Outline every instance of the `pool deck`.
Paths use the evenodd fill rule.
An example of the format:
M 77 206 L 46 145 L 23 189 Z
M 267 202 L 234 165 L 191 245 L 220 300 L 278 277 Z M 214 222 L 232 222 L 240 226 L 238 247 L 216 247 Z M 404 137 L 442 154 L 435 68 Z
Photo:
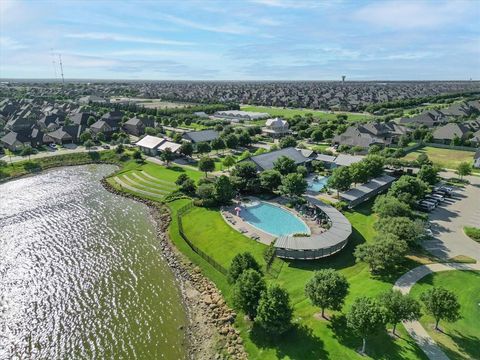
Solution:
M 237 231 L 243 233 L 244 235 L 264 244 L 268 245 L 278 237 L 261 230 L 247 222 L 240 216 L 236 215 L 235 209 L 237 206 L 241 206 L 242 201 L 234 201 L 233 205 L 222 207 L 221 212 L 222 216 L 227 224 Z M 311 235 L 317 235 L 322 233 L 326 230 L 319 226 L 315 221 L 303 216 L 295 210 L 285 206 L 288 200 L 281 197 L 277 197 L 271 200 L 267 201 L 252 197 L 250 197 L 251 200 L 256 201 L 261 201 L 273 204 L 274 205 L 282 205 L 283 209 L 288 211 L 303 221 L 309 228 L 311 232 Z

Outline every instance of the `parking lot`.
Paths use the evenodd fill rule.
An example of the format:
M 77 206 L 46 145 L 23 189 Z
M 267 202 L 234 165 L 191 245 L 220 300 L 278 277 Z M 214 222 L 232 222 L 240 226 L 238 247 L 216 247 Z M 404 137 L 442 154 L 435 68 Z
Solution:
M 471 226 L 480 227 L 480 178 L 472 180 L 472 184 L 468 185 L 463 188 L 455 188 L 451 198 L 448 197 L 433 210 L 429 214 L 433 239 L 424 241 L 423 245 L 429 252 L 438 257 L 446 260 L 458 255 L 465 255 L 476 259 L 480 262 L 480 243 L 475 242 L 464 234 L 463 229 L 464 226 Z

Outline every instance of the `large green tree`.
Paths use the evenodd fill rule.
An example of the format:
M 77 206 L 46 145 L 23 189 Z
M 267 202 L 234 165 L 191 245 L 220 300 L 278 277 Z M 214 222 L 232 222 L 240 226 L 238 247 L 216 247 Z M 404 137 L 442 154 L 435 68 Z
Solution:
M 231 172 L 231 180 L 235 188 L 239 191 L 245 193 L 253 193 L 258 192 L 260 186 L 260 182 L 259 177 L 256 166 L 253 162 L 249 161 L 243 161 L 238 163 L 237 163 Z
M 345 191 L 349 189 L 352 183 L 352 179 L 348 167 L 340 167 L 333 170 L 332 174 L 329 178 L 327 183 L 328 187 L 330 187 L 337 190 L 337 198 L 340 191 Z
M 385 328 L 386 320 L 387 322 L 385 311 L 378 301 L 372 298 L 366 297 L 358 297 L 353 303 L 350 310 L 347 314 L 347 324 L 358 336 L 362 338 L 362 346 L 361 353 L 365 355 L 366 347 L 366 341 L 368 337 L 374 335 Z
M 281 185 L 282 179 L 280 172 L 276 170 L 272 169 L 271 170 L 267 170 L 262 172 L 260 175 L 260 181 L 262 188 L 263 189 L 268 192 L 272 193 L 277 190 L 280 185 Z
M 412 217 L 412 211 L 409 205 L 401 201 L 395 197 L 387 195 L 379 195 L 375 200 L 374 205 L 372 209 L 379 217 Z
M 229 283 L 234 283 L 243 272 L 248 269 L 252 269 L 261 272 L 261 267 L 252 255 L 252 254 L 248 252 L 238 254 L 233 258 L 229 268 L 227 279 Z
M 388 192 L 388 196 L 389 195 L 411 205 L 412 205 L 418 200 L 424 197 L 425 193 L 428 188 L 427 184 L 418 178 L 412 176 L 406 175 L 402 175 L 398 180 L 394 182 Z
M 409 321 L 418 320 L 421 315 L 420 304 L 416 300 L 411 297 L 407 295 L 403 295 L 400 291 L 396 290 L 391 290 L 384 293 L 380 296 L 380 300 L 386 310 L 387 321 L 393 325 L 392 333 L 396 335 L 396 327 L 399 322 L 404 321 Z
M 293 314 L 293 310 L 290 301 L 288 292 L 277 285 L 271 285 L 262 295 L 259 302 L 257 310 L 257 315 L 254 322 L 258 323 L 264 330 L 264 331 L 271 335 L 279 335 L 288 330 L 291 326 L 291 321 Z
M 280 147 L 280 148 L 295 147 L 297 144 L 297 142 L 293 136 L 286 136 L 282 138 L 279 143 Z
M 366 169 L 369 178 L 373 178 L 382 175 L 383 171 L 384 162 L 384 158 L 378 155 L 368 155 L 367 157 L 362 160 L 363 164 Z
M 355 258 L 359 261 L 363 261 L 367 263 L 373 273 L 389 273 L 393 271 L 399 263 L 403 261 L 408 249 L 407 243 L 396 236 L 391 234 L 382 234 L 375 237 L 372 242 L 362 244 L 357 246 L 354 253 Z
M 302 175 L 297 173 L 293 173 L 287 175 L 283 177 L 280 188 L 280 192 L 284 195 L 291 197 L 301 196 L 306 191 L 308 184 Z
M 235 307 L 243 311 L 250 319 L 254 319 L 257 313 L 257 309 L 262 294 L 266 289 L 266 283 L 262 276 L 258 271 L 251 269 L 247 269 L 239 276 L 233 287 L 232 294 L 232 299 Z
M 349 285 L 345 277 L 338 272 L 332 269 L 321 269 L 323 270 L 316 271 L 314 275 L 307 283 L 305 288 L 305 292 L 308 298 L 311 300 L 312 304 L 321 308 L 321 314 L 323 318 L 325 318 L 324 309 L 341 310 L 345 298 L 348 293 Z
M 215 163 L 213 159 L 211 158 L 205 157 L 203 157 L 199 160 L 198 165 L 199 170 L 204 172 L 206 178 L 208 172 L 212 172 L 215 168 Z
M 422 165 L 417 175 L 418 178 L 424 182 L 433 185 L 438 181 L 438 169 L 435 167 L 431 165 Z
M 472 173 L 472 166 L 467 162 L 461 162 L 457 167 L 456 171 L 457 173 L 460 177 L 460 179 L 463 179 L 464 176 L 469 175 Z
M 184 141 L 186 142 L 183 142 L 179 150 L 179 152 L 185 156 L 191 157 L 193 153 L 193 147 L 192 143 L 188 142 Z
M 369 176 L 369 172 L 367 167 L 363 161 L 360 162 L 351 164 L 349 167 L 349 170 L 352 182 L 355 184 L 360 183 L 364 183 L 368 181 Z
M 427 313 L 433 316 L 435 320 L 435 329 L 438 330 L 439 321 L 443 319 L 447 321 L 454 322 L 460 318 L 460 305 L 455 294 L 447 289 L 440 287 L 434 287 L 422 293 L 420 297 L 421 301 L 424 303 Z
M 408 217 L 396 216 L 394 217 L 380 217 L 374 225 L 375 230 L 380 233 L 385 234 L 391 234 L 396 236 L 400 239 L 406 241 L 410 245 L 414 245 L 424 236 L 425 232 L 424 227 L 424 223 L 420 220 L 412 220 Z
M 294 160 L 286 156 L 280 156 L 274 163 L 274 169 L 278 171 L 283 175 L 287 175 L 287 174 L 295 172 L 297 167 Z
M 216 179 L 214 187 L 215 187 L 215 198 L 218 204 L 223 205 L 228 204 L 235 195 L 235 191 L 228 177 L 223 175 Z

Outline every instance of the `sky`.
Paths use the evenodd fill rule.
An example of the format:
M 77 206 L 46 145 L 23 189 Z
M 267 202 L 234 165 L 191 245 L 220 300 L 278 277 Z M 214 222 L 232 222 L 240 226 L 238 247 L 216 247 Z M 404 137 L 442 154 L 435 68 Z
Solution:
M 192 1 L 89 1 L 0 0 L 0 78 L 60 78 L 58 54 L 61 54 L 65 79 L 193 80 L 339 80 L 343 74 L 350 80 L 457 80 L 480 79 L 480 0 L 460 1 L 409 1 L 346 1 L 341 0 L 319 1 L 296 0 Z

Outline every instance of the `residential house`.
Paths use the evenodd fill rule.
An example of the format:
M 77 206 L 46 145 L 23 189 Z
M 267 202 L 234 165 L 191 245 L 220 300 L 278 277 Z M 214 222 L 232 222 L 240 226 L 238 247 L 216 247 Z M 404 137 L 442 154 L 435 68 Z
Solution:
M 45 134 L 44 139 L 45 142 L 53 142 L 59 144 L 73 143 L 78 142 L 80 136 L 85 129 L 85 127 L 75 124 L 71 125 L 65 125 L 54 131 L 49 133 Z
M 480 149 L 479 149 L 475 152 L 474 157 L 474 162 L 473 166 L 476 168 L 480 168 Z
M 32 128 L 36 123 L 35 119 L 24 117 L 16 117 L 8 121 L 5 127 L 8 130 L 16 132 L 21 132 Z
M 201 131 L 196 131 L 186 132 L 183 134 L 183 138 L 188 141 L 192 142 L 194 144 L 202 142 L 209 142 L 219 137 L 219 132 L 212 130 L 203 130 Z
M 90 129 L 92 133 L 97 134 L 101 132 L 108 138 L 111 137 L 112 134 L 120 129 L 120 121 L 115 119 L 116 118 L 106 118 L 102 117 L 102 118 L 91 125 Z
M 445 115 L 441 112 L 437 110 L 429 110 L 417 115 L 412 117 L 406 118 L 401 118 L 398 124 L 407 124 L 424 125 L 430 128 L 446 123 L 447 119 Z
M 298 150 L 292 147 L 281 149 L 266 153 L 249 157 L 242 161 L 252 161 L 256 166 L 258 171 L 270 170 L 274 168 L 274 164 L 280 157 L 285 156 L 293 160 L 297 166 L 300 165 L 308 165 L 312 159 L 306 157 Z
M 145 132 L 145 128 L 148 127 L 153 127 L 154 125 L 154 120 L 152 120 L 146 117 L 142 118 L 139 118 L 135 117 L 130 119 L 123 124 L 123 129 L 129 134 L 137 136 L 143 135 Z
M 364 124 L 359 124 L 348 127 L 345 132 L 334 137 L 333 144 L 344 145 L 366 148 L 374 144 L 384 146 L 388 146 L 397 143 L 400 137 L 410 132 L 410 129 L 392 122 L 382 123 L 371 122 Z
M 4 136 L 0 139 L 0 143 L 6 148 L 12 151 L 16 151 L 20 150 L 26 146 L 35 147 L 39 146 L 43 144 L 44 133 L 37 127 L 33 127 L 33 128 L 20 131 L 19 132 L 11 131 Z
M 58 115 L 54 114 L 49 114 L 51 115 L 46 115 L 41 118 L 41 119 L 37 121 L 38 126 L 40 126 L 42 130 L 51 131 L 55 130 L 60 127 L 60 122 L 61 124 L 62 120 Z
M 71 116 L 70 118 L 73 124 L 78 125 L 85 127 L 89 126 L 88 125 L 88 120 L 90 117 L 94 117 L 94 114 L 89 112 L 78 112 Z
M 236 110 L 228 110 L 226 111 L 217 111 L 213 116 L 217 118 L 227 119 L 233 122 L 246 121 L 251 121 L 264 119 L 270 116 L 268 113 L 253 112 Z
M 281 137 L 290 133 L 288 121 L 281 119 L 277 117 L 278 118 L 268 119 L 265 124 L 265 127 L 262 128 L 262 133 L 269 136 L 273 138 L 277 138 Z
M 453 123 L 449 123 L 445 125 L 438 128 L 434 130 L 432 134 L 434 139 L 434 141 L 446 144 L 451 144 L 452 140 L 457 137 L 464 140 L 466 136 L 470 129 L 469 127 L 463 124 Z
M 147 135 L 137 142 L 136 145 L 139 146 L 140 150 L 146 154 L 153 156 L 156 156 L 160 152 L 165 151 L 168 147 L 173 153 L 177 153 L 181 146 L 181 145 L 170 141 L 164 138 L 153 136 Z

